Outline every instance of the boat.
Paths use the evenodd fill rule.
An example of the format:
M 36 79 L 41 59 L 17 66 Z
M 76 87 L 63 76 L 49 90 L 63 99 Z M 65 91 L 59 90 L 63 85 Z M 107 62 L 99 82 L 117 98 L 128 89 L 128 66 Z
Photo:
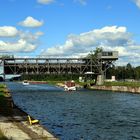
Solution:
M 72 80 L 73 81 L 69 81 L 65 82 L 64 90 L 67 91 L 76 91 L 76 86 L 74 81 Z
M 21 83 L 24 85 L 29 85 L 29 82 L 26 80 L 25 80 Z

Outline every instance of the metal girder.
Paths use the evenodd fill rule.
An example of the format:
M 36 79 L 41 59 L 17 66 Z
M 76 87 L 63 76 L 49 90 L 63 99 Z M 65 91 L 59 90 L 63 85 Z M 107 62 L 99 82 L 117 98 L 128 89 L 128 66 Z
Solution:
M 86 72 L 92 72 L 96 74 L 99 74 L 103 72 L 110 67 L 110 63 L 111 65 L 114 60 L 115 62 L 114 58 L 113 60 L 109 59 L 106 60 L 102 59 L 97 59 L 79 58 L 16 58 L 10 59 L 2 58 L 4 59 L 0 59 L 1 64 L 3 61 L 4 73 L 7 74 L 83 74 Z

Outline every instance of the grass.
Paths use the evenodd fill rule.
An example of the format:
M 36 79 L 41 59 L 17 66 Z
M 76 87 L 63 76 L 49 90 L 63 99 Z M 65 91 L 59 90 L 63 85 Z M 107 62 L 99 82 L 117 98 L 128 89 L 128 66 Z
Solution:
M 5 86 L 4 84 L 0 84 L 0 113 L 5 116 L 6 116 L 12 115 L 12 110 L 9 105 L 9 98 L 5 96 L 4 92 Z
M 58 83 L 63 83 L 65 81 L 46 81 L 48 84 L 55 85 Z
M 4 88 L 6 86 L 4 84 L 0 84 L 0 88 Z
M 3 91 L 4 91 L 5 87 L 5 85 L 4 84 L 0 84 L 0 111 L 1 115 L 2 115 L 6 116 L 11 114 L 11 111 L 8 106 L 6 98 Z M 0 140 L 8 140 L 8 137 L 7 139 L 1 131 L 0 129 Z
M 5 85 L 4 84 L 0 84 L 0 92 L 4 92 L 2 91 L 5 89 Z
M 4 93 L 0 92 L 0 111 L 2 115 L 7 116 L 8 116 L 12 114 L 12 110 L 9 106 L 8 100 L 5 96 Z
M 4 135 L 1 131 L 0 129 L 0 140 L 8 140 L 8 138 L 4 136 Z

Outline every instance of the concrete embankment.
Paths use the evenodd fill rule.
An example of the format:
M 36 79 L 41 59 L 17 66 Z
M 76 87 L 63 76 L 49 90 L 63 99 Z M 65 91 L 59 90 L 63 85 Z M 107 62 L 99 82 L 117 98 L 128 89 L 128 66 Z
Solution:
M 3 134 L 9 139 L 16 140 L 33 140 L 31 139 L 42 140 L 46 139 L 49 140 L 57 140 L 59 139 L 54 136 L 46 129 L 41 125 L 39 123 L 37 124 L 31 125 L 30 126 L 29 121 L 27 117 L 28 115 L 27 113 L 23 111 L 15 105 L 14 104 L 9 90 L 5 89 L 4 91 L 5 93 L 5 97 L 6 103 L 8 106 L 7 110 L 10 110 L 10 114 L 9 112 L 8 115 L 0 115 L 0 129 Z
M 115 91 L 118 92 L 116 91 L 125 92 L 136 93 L 140 93 L 140 87 L 136 87 L 124 86 L 97 86 L 93 85 L 95 86 L 90 86 L 90 89 L 99 90 Z M 57 83 L 57 86 L 64 87 L 64 83 Z M 77 87 L 82 87 L 78 85 L 77 85 Z
M 136 93 L 140 93 L 140 87 L 135 87 L 121 86 L 91 86 L 90 89 L 101 90 L 115 91 L 118 92 L 116 91 L 125 92 Z

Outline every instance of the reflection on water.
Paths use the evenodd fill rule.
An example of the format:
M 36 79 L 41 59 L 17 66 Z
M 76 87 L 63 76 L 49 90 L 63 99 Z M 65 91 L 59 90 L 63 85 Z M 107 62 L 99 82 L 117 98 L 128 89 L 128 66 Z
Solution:
M 48 85 L 34 85 L 24 86 L 19 83 L 7 83 L 8 87 L 11 89 L 13 98 L 15 103 L 21 108 L 32 116 L 40 120 L 42 124 L 48 128 L 51 132 L 63 140 L 82 140 L 80 139 L 87 140 L 129 140 L 140 139 L 140 95 L 136 94 L 120 93 L 115 93 L 104 91 L 91 91 L 85 90 L 71 92 L 67 92 L 63 91 L 63 89 Z

